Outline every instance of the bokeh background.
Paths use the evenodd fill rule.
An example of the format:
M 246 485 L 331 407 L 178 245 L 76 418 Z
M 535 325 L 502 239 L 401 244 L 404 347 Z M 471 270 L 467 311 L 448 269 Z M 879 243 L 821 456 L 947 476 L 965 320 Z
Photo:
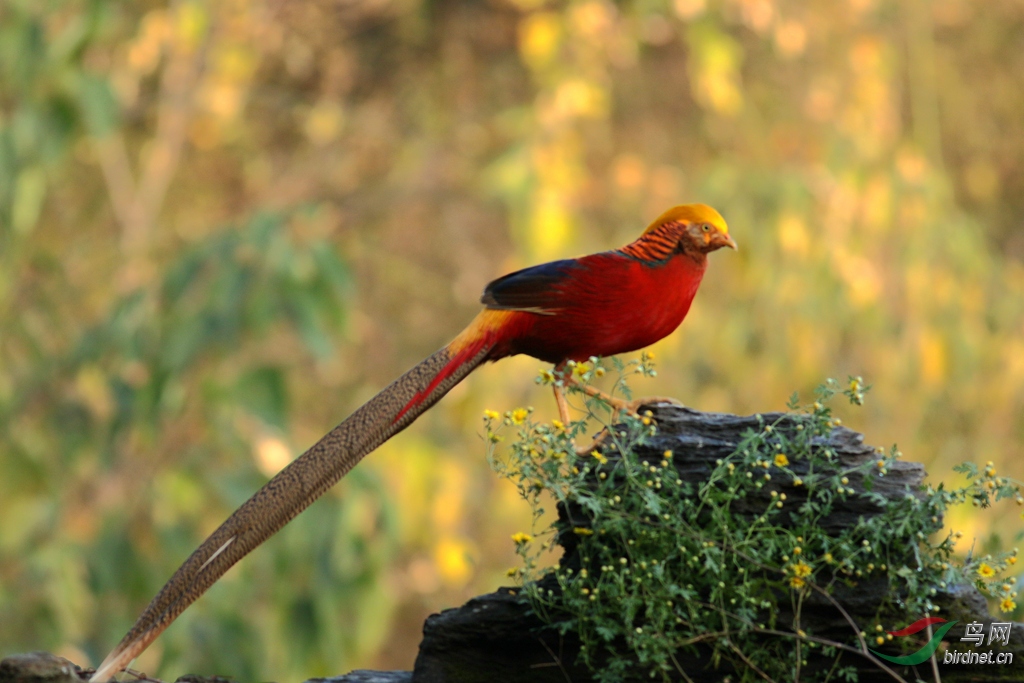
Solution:
M 995 461 L 1001 473 L 1024 479 L 1024 5 L 1015 0 L 660 0 L 608 1 L 236 0 L 219 1 L 3 0 L 0 20 L 0 653 L 50 648 L 84 664 L 98 662 L 193 546 L 271 475 L 393 378 L 447 342 L 474 315 L 484 283 L 518 266 L 621 246 L 667 206 L 686 201 L 710 202 L 724 213 L 742 250 L 717 254 L 684 328 L 656 346 L 660 376 L 634 387 L 641 393 L 670 394 L 698 408 L 746 412 L 780 409 L 794 389 L 806 395 L 826 376 L 861 375 L 874 386 L 866 407 L 842 415 L 877 445 L 896 444 L 942 482 L 960 460 Z M 533 384 L 540 362 L 514 358 L 480 371 L 222 580 L 137 662 L 136 667 L 169 679 L 188 671 L 292 682 L 361 666 L 410 667 L 425 615 L 501 585 L 515 559 L 509 534 L 530 528 L 529 510 L 485 465 L 481 411 L 534 404 L 542 417 L 556 415 L 549 393 Z M 949 521 L 965 534 L 963 548 L 1009 546 L 1022 526 L 1018 509 L 1005 503 L 981 514 L 957 513 Z

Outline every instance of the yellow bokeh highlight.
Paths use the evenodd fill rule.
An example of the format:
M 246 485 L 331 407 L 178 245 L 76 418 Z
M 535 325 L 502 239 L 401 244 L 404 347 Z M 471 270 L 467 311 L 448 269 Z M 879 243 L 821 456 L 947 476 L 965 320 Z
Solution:
M 582 79 L 571 79 L 560 84 L 555 92 L 553 103 L 554 115 L 560 118 L 570 118 L 574 117 L 589 118 L 600 117 L 606 113 L 608 105 L 608 99 L 604 90 L 595 84 Z
M 739 66 L 741 50 L 737 42 L 729 36 L 711 29 L 705 28 L 694 33 L 690 43 L 693 50 L 693 58 L 690 63 L 690 69 L 693 79 L 692 88 L 694 96 L 703 106 L 720 115 L 731 117 L 739 113 L 743 105 L 743 95 L 739 80 Z
M 532 250 L 540 259 L 552 259 L 562 253 L 569 242 L 572 234 L 572 222 L 571 215 L 562 197 L 557 191 L 548 190 L 541 193 L 532 208 L 529 224 L 529 243 Z
M 317 145 L 325 145 L 337 139 L 343 129 L 345 122 L 345 112 L 339 104 L 332 102 L 321 102 L 314 106 L 305 117 L 304 131 L 311 142 Z
M 255 443 L 255 457 L 256 463 L 262 473 L 269 478 L 275 475 L 292 461 L 293 457 L 291 450 L 283 440 L 277 437 L 269 436 L 264 436 Z
M 802 217 L 792 214 L 783 214 L 779 219 L 777 228 L 779 242 L 784 252 L 802 258 L 808 256 L 810 249 L 810 238 L 806 224 Z
M 535 69 L 541 69 L 553 60 L 557 52 L 561 37 L 561 20 L 558 14 L 554 12 L 537 12 L 521 20 L 519 27 L 519 39 L 518 44 L 520 55 L 526 64 Z
M 443 532 L 452 531 L 464 520 L 464 507 L 466 493 L 469 489 L 468 474 L 465 468 L 460 462 L 448 459 L 444 459 L 437 464 L 436 477 L 437 487 L 434 493 L 431 514 L 434 528 Z
M 190 1 L 177 4 L 174 19 L 174 36 L 182 50 L 193 51 L 197 46 L 208 28 L 210 17 L 202 2 Z
M 568 21 L 574 33 L 587 40 L 596 41 L 606 36 L 613 26 L 613 16 L 614 6 L 604 0 L 586 0 L 570 6 L 568 13 Z
M 737 0 L 740 10 L 741 17 L 745 24 L 758 33 L 765 33 L 771 26 L 775 17 L 776 9 L 773 0 Z
M 804 53 L 807 42 L 807 31 L 805 25 L 801 22 L 794 20 L 789 20 L 781 23 L 776 27 L 774 34 L 775 43 L 780 53 L 787 57 L 795 57 Z
M 696 18 L 703 14 L 707 6 L 706 0 L 673 0 L 672 6 L 676 14 L 680 19 L 687 20 L 691 20 Z
M 938 387 L 947 377 L 947 357 L 946 346 L 941 336 L 931 330 L 923 330 L 920 336 L 918 344 L 921 376 L 925 385 L 929 387 Z
M 882 290 L 883 283 L 877 268 L 872 261 L 862 256 L 842 251 L 836 253 L 833 261 L 847 286 L 850 300 L 856 307 L 866 307 L 876 302 Z
M 473 564 L 471 560 L 474 553 L 472 544 L 465 539 L 453 537 L 443 537 L 436 544 L 434 550 L 434 560 L 438 575 L 444 583 L 454 586 L 461 586 L 467 584 L 473 573 Z

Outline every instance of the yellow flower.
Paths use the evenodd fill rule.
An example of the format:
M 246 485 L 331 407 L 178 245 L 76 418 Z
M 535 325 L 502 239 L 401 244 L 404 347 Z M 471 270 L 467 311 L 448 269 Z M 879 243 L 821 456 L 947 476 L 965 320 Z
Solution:
M 794 487 L 798 487 L 803 485 L 803 483 L 802 479 L 798 478 L 794 478 L 793 482 L 792 483 Z
M 573 369 L 573 374 L 581 378 L 584 374 L 590 370 L 589 363 L 583 362 L 577 364 Z
M 519 575 L 520 571 L 517 567 L 513 567 L 509 568 L 506 572 L 507 577 L 515 577 Z
M 499 419 L 500 415 L 497 411 L 491 410 L 485 410 L 484 415 L 485 419 L 492 420 Z
M 791 566 L 793 572 L 796 577 L 806 577 L 810 575 L 813 569 L 807 564 L 801 561 Z
M 553 419 L 552 422 L 552 426 L 558 431 L 564 431 L 565 427 L 564 423 L 557 419 Z
M 984 578 L 990 578 L 994 576 L 996 572 L 989 564 L 983 562 L 979 566 L 977 570 L 978 575 Z
M 831 553 L 825 553 L 823 557 L 824 561 L 829 564 L 833 563 L 833 557 Z
M 780 467 L 784 467 L 789 464 L 789 460 L 785 454 L 779 453 L 774 458 L 774 462 L 775 466 Z
M 794 576 L 789 579 L 790 586 L 797 589 L 802 588 L 806 585 L 806 581 L 804 579 L 797 576 Z
M 528 416 L 528 411 L 523 408 L 517 408 L 511 412 L 510 417 L 513 423 L 517 425 L 522 424 Z
M 573 532 L 578 535 L 585 536 L 593 534 L 593 530 L 589 528 L 581 527 L 574 527 Z
M 554 383 L 555 379 L 554 373 L 548 369 L 542 369 L 539 374 L 541 381 L 545 383 Z
M 511 536 L 512 540 L 518 545 L 526 544 L 533 540 L 532 536 L 526 533 L 522 532 L 517 532 Z
M 1000 603 L 1000 610 L 1003 612 L 1009 612 L 1013 611 L 1016 607 L 1016 602 L 1009 597 L 1005 597 Z
M 589 454 L 593 457 L 602 465 L 607 462 L 607 458 L 596 449 Z
M 1007 563 L 1011 565 L 1016 564 L 1018 558 L 1014 557 L 1010 557 L 1006 559 Z

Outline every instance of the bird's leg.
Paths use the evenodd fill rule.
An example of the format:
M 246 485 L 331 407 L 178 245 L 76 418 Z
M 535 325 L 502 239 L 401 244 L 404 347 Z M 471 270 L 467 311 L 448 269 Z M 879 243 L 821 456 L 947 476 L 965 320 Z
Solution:
M 578 388 L 589 396 L 603 401 L 609 404 L 615 414 L 624 412 L 638 418 L 638 408 L 643 405 L 658 403 L 668 403 L 681 406 L 682 404 L 675 398 L 659 396 L 645 397 L 629 401 L 612 396 L 592 386 L 582 383 L 567 370 L 565 362 L 556 365 L 554 371 L 566 385 L 571 384 Z M 561 421 L 567 426 L 571 423 L 568 409 L 568 402 L 565 395 L 564 388 L 556 383 L 552 386 Z M 598 449 L 607 436 L 607 431 L 596 437 L 589 447 L 582 450 L 576 449 L 579 456 L 585 456 Z M 572 447 L 576 448 L 574 439 Z
M 606 402 L 612 407 L 615 413 L 622 412 L 638 417 L 638 408 L 643 405 L 658 403 L 668 403 L 679 406 L 683 406 L 681 402 L 672 397 L 656 396 L 643 397 L 629 401 L 614 397 L 592 386 L 581 383 L 570 375 L 566 375 L 565 382 L 573 384 L 588 395 Z
M 566 398 L 562 387 L 557 384 L 553 384 L 553 391 L 558 409 L 560 418 L 563 424 L 567 427 L 570 425 L 571 419 L 569 412 L 568 402 Z
M 629 402 L 612 396 L 592 386 L 580 382 L 569 374 L 565 381 L 574 385 L 588 395 L 608 403 L 616 413 L 622 411 L 633 413 L 636 410 L 629 407 Z
M 553 391 L 558 409 L 560 420 L 567 429 L 571 423 L 568 401 L 565 395 L 564 386 L 556 382 L 553 386 Z M 583 456 L 587 455 L 597 447 L 598 442 L 596 441 L 588 448 L 582 451 L 577 448 L 575 439 L 571 439 L 571 443 L 578 456 Z M 571 378 L 571 374 L 565 373 L 565 363 L 563 362 L 554 368 L 556 375 L 560 375 L 564 382 Z

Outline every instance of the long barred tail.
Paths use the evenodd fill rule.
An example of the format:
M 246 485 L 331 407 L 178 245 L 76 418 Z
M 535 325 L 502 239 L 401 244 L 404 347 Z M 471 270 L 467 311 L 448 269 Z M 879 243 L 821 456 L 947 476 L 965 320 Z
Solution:
M 410 424 L 491 355 L 493 336 L 472 325 L 460 337 L 416 366 L 370 400 L 274 477 L 228 518 L 179 568 L 151 602 L 116 648 L 109 654 L 89 682 L 104 683 L 141 653 L 194 601 L 234 564 L 276 532 L 336 483 L 364 457 Z

